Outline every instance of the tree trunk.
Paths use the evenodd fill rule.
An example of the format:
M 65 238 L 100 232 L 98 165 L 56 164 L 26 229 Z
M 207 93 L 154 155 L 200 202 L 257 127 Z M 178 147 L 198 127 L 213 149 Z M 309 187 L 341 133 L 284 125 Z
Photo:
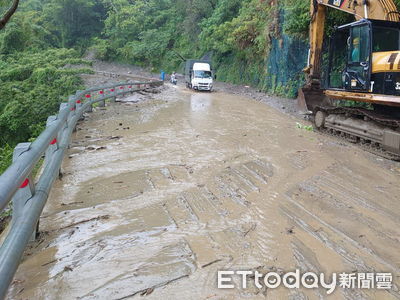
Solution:
M 10 8 L 0 20 L 0 30 L 4 28 L 6 25 L 9 20 L 10 22 L 10 19 L 17 9 L 18 8 L 19 0 L 14 0 L 13 4 Z
M 10 19 L 17 9 L 19 4 L 19 0 L 14 0 L 12 6 L 10 8 L 0 20 L 0 30 L 3 29 Z

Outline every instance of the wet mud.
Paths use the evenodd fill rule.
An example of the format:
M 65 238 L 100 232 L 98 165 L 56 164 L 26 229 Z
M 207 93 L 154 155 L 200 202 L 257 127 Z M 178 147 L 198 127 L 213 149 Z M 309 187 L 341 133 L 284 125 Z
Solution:
M 179 87 L 167 85 L 160 94 L 136 95 L 88 114 L 73 137 L 70 150 L 63 163 L 63 177 L 54 186 L 40 221 L 41 239 L 30 246 L 19 268 L 9 294 L 10 299 L 161 299 L 400 299 L 400 253 L 400 165 L 375 156 L 340 140 L 297 128 L 298 119 L 281 113 L 264 104 L 245 97 L 222 92 L 198 93 Z M 248 289 L 217 290 L 217 271 L 226 269 L 286 272 L 298 269 L 302 272 L 322 272 L 328 275 L 334 272 L 388 272 L 393 274 L 393 288 L 389 290 L 345 289 L 338 288 L 329 297 L 324 289 L 259 289 L 249 283 Z

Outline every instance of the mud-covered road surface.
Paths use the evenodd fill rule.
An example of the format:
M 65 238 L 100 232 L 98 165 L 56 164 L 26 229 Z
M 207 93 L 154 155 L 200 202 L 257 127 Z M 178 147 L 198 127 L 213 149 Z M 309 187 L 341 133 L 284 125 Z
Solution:
M 63 164 L 63 178 L 55 183 L 41 219 L 41 235 L 39 241 L 31 245 L 20 266 L 9 293 L 9 299 L 283 299 L 399 299 L 400 273 L 400 164 L 387 161 L 345 142 L 297 127 L 298 120 L 255 100 L 222 92 L 200 93 L 167 84 L 159 94 L 135 95 L 120 102 L 96 109 L 79 126 Z M 328 297 L 325 288 L 307 289 L 259 289 L 249 280 L 248 289 L 217 290 L 217 270 L 257 270 L 261 272 L 275 271 L 281 273 L 296 269 L 305 272 L 322 272 L 329 276 L 334 272 L 384 272 L 393 274 L 393 286 L 390 290 L 338 288 Z M 234 277 L 235 284 L 239 284 L 239 277 Z

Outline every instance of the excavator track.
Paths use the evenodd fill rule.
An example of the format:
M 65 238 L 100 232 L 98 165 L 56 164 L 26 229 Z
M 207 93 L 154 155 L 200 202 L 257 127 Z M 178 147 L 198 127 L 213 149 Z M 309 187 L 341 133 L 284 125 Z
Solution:
M 372 144 L 357 142 L 357 146 L 364 150 L 368 152 L 386 159 L 396 161 L 400 161 L 400 155 L 397 155 L 386 151 L 380 147 Z M 340 133 L 336 133 L 332 131 L 325 128 L 321 129 L 317 129 L 319 133 L 329 136 L 333 136 L 339 139 L 343 139 L 343 138 Z M 345 138 L 345 141 L 352 143 L 355 143 L 353 139 L 349 139 Z
M 392 118 L 378 114 L 373 111 L 362 108 L 346 107 L 315 107 L 314 123 L 315 127 L 321 133 L 342 138 L 352 143 L 358 144 L 362 149 L 390 160 L 400 161 L 400 119 Z

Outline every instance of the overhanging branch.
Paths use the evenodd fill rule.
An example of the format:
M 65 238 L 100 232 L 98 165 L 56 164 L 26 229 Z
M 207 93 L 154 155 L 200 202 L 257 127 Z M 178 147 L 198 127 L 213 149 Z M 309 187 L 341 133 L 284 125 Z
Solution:
M 14 0 L 12 5 L 9 9 L 0 20 L 0 30 L 3 29 L 17 9 L 19 4 L 19 0 Z

